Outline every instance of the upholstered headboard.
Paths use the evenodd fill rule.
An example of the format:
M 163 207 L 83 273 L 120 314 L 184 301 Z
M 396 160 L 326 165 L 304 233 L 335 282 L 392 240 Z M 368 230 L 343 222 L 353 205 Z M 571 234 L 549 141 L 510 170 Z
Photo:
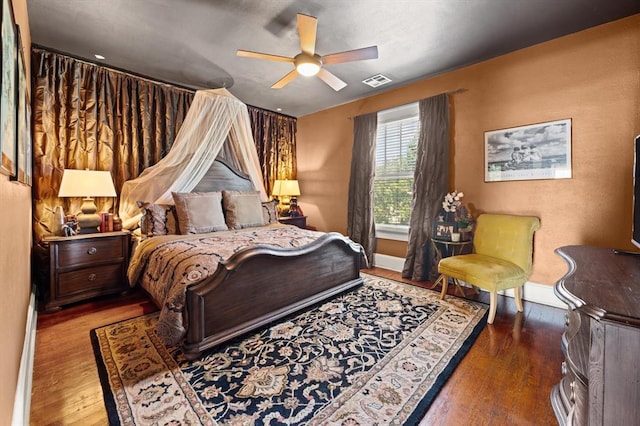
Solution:
M 207 192 L 227 190 L 228 191 L 254 191 L 255 189 L 248 175 L 236 169 L 226 162 L 220 159 L 216 159 L 206 174 L 191 192 Z
M 222 159 L 216 159 L 205 175 L 192 191 L 192 193 L 198 193 L 197 197 L 213 196 L 212 193 L 221 192 L 222 202 L 220 214 L 224 216 L 224 221 L 229 229 L 240 229 L 246 227 L 258 226 L 277 222 L 277 202 L 261 202 L 258 194 L 249 176 Z M 183 225 L 190 213 L 181 207 L 180 195 L 177 200 L 174 193 L 175 206 L 181 232 L 189 228 Z M 214 212 L 208 211 L 207 215 L 207 221 L 213 221 Z

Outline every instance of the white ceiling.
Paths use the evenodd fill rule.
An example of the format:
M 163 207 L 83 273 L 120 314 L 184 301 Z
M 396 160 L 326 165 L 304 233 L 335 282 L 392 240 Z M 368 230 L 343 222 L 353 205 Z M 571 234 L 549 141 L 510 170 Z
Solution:
M 105 56 L 104 64 L 153 78 L 193 88 L 212 88 L 225 86 L 236 96 L 248 104 L 294 116 L 301 116 L 367 96 L 604 23 L 640 13 L 640 0 L 286 0 L 27 0 L 32 43 L 95 62 L 94 53 Z M 282 89 L 270 89 L 271 85 L 291 70 L 293 64 L 237 57 L 236 50 L 243 49 L 293 57 L 301 50 L 295 25 L 297 12 L 318 17 L 316 52 L 321 55 L 375 45 L 379 48 L 379 59 L 325 66 L 349 85 L 337 93 L 316 77 L 298 77 Z M 380 72 L 393 81 L 374 90 L 360 81 Z

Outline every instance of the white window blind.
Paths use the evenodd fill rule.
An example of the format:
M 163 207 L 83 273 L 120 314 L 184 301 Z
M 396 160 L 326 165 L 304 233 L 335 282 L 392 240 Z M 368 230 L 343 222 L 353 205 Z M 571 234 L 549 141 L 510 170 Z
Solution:
M 417 104 L 410 104 L 401 107 L 379 112 L 376 145 L 376 165 L 374 187 L 374 212 L 377 234 L 384 238 L 394 238 L 390 236 L 383 236 L 379 231 L 401 234 L 406 236 L 398 239 L 406 239 L 408 229 L 411 207 L 413 180 L 416 158 L 417 142 L 420 129 Z

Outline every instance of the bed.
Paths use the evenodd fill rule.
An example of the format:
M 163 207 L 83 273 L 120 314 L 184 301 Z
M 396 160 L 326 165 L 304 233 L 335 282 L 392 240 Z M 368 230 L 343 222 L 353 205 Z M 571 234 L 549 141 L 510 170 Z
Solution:
M 130 285 L 139 284 L 161 309 L 160 334 L 168 344 L 182 343 L 185 357 L 191 359 L 198 358 L 202 351 L 359 285 L 363 282 L 360 271 L 366 262 L 360 245 L 337 233 L 322 233 L 296 228 L 290 225 L 272 224 L 185 235 L 155 235 L 139 243 L 132 256 L 129 271 Z M 238 194 L 250 193 L 254 188 L 249 178 L 224 161 L 216 160 L 205 177 L 191 193 L 198 194 L 209 194 L 223 191 Z M 233 248 L 220 248 L 223 240 L 233 240 L 238 244 Z M 184 223 L 180 222 L 179 227 L 184 229 Z M 155 287 L 170 284 L 167 288 Z

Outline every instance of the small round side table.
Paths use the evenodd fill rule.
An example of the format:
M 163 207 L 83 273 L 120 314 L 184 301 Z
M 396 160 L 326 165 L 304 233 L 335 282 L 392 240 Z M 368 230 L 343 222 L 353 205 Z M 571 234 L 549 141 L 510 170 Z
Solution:
M 431 238 L 432 243 L 434 248 L 434 252 L 436 256 L 438 261 L 443 258 L 463 254 L 468 254 L 464 252 L 469 248 L 470 249 L 472 244 L 472 240 L 460 241 L 454 242 L 452 241 L 439 239 L 435 238 Z

